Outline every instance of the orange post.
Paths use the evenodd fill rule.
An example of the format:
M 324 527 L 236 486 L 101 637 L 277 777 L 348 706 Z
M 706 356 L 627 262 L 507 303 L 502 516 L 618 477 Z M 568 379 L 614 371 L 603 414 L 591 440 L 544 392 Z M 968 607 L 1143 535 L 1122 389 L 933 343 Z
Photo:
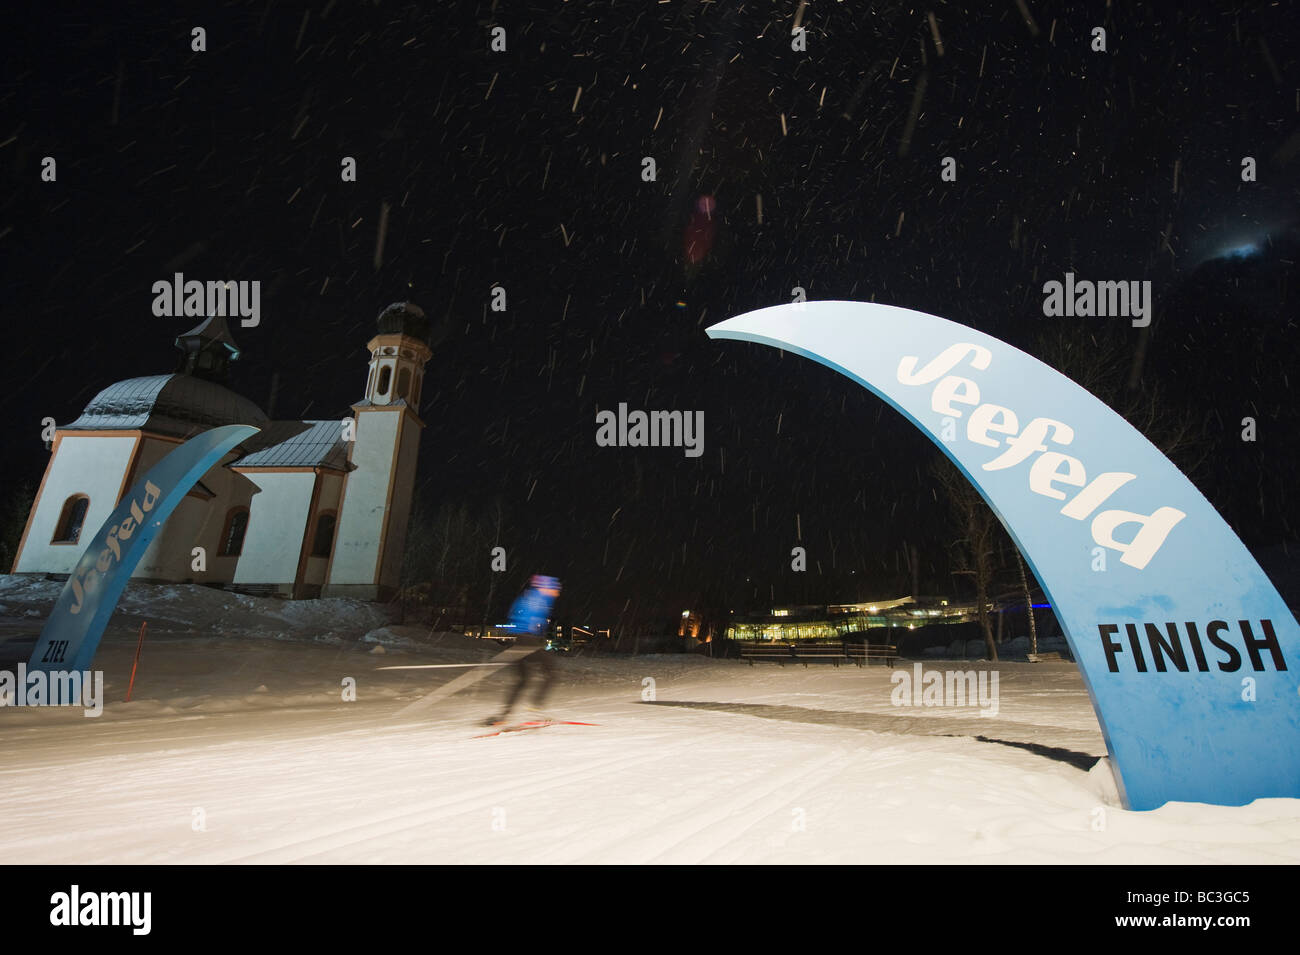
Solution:
M 147 628 L 147 620 L 142 623 L 134 659 L 126 697 L 126 702 L 130 702 L 132 690 L 141 653 L 144 639 Z

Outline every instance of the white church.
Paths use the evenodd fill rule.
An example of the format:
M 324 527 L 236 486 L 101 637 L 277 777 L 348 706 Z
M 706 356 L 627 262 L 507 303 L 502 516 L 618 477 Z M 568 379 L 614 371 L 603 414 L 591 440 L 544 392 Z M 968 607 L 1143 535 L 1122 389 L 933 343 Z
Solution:
M 38 490 L 13 565 L 14 574 L 70 574 L 89 541 L 134 483 L 173 448 L 199 433 L 221 425 L 244 424 L 263 429 L 205 474 L 171 515 L 133 573 L 135 580 L 214 584 L 248 592 L 292 597 L 341 596 L 387 601 L 398 587 L 422 423 L 418 411 L 426 362 L 431 358 L 430 325 L 422 310 L 410 303 L 395 303 L 378 315 L 378 333 L 367 343 L 370 359 L 364 398 L 352 406 L 353 417 L 340 420 L 272 421 L 256 404 L 223 386 L 230 363 L 241 354 L 223 317 L 212 317 L 175 340 L 183 355 L 176 373 L 126 379 L 101 390 L 77 419 L 56 429 L 49 462 Z

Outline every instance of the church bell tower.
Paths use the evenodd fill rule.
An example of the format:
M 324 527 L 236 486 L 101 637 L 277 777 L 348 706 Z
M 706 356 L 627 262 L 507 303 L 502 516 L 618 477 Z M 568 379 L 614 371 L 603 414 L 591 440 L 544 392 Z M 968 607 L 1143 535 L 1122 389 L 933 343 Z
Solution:
M 349 443 L 349 462 L 353 469 L 347 474 L 340 503 L 334 550 L 323 595 L 389 600 L 399 586 L 407 522 L 411 506 L 422 421 L 419 412 L 425 366 L 431 357 L 429 321 L 421 309 L 410 302 L 393 303 L 378 316 L 378 333 L 366 344 L 371 356 L 364 398 L 352 406 L 356 438 Z

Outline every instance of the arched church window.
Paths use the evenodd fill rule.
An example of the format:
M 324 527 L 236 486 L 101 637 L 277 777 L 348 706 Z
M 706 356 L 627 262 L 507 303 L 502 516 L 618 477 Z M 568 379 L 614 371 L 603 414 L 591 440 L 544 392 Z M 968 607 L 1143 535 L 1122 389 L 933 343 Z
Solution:
M 249 510 L 244 507 L 237 507 L 230 510 L 227 515 L 225 527 L 220 543 L 219 556 L 237 556 L 241 555 L 249 517 Z
M 404 399 L 407 397 L 410 385 L 411 373 L 409 368 L 403 368 L 398 375 L 397 393 L 396 397 Z
M 384 366 L 380 373 L 377 390 L 376 393 L 381 396 L 388 394 L 391 380 L 391 366 Z
M 73 494 L 65 502 L 51 543 L 74 543 L 78 542 L 88 508 L 89 500 L 85 494 Z
M 335 514 L 331 512 L 325 512 L 320 515 L 317 520 L 311 556 L 316 557 L 329 557 L 331 551 L 334 535 L 336 520 Z

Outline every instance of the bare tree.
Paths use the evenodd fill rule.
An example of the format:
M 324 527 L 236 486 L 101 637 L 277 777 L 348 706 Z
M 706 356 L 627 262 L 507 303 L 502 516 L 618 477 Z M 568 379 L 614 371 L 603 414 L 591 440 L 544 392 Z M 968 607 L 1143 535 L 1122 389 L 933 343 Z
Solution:
M 989 659 L 996 662 L 998 655 L 988 612 L 989 596 L 996 567 L 995 555 L 1000 548 L 1002 529 L 996 517 L 972 485 L 947 458 L 936 459 L 933 470 L 947 497 L 955 522 L 958 536 L 949 546 L 954 567 L 952 574 L 972 577 L 975 584 L 978 619 Z
M 31 483 L 25 483 L 14 493 L 8 496 L 7 501 L 0 515 L 0 573 L 13 573 L 12 565 L 16 562 L 18 546 L 34 501 L 34 493 Z
M 1073 380 L 1122 416 L 1186 474 L 1194 475 L 1209 453 L 1209 444 L 1203 440 L 1203 427 L 1184 409 L 1176 406 L 1166 399 L 1158 384 L 1127 387 L 1125 371 L 1130 362 L 1128 338 L 1103 335 L 1077 325 L 1055 325 L 1052 331 L 1039 337 L 1035 350 L 1040 359 Z
M 1024 560 L 1018 548 L 1012 543 L 1018 569 L 1020 583 L 1025 604 L 1028 623 L 1030 646 L 1029 652 L 1034 655 L 1038 652 L 1036 623 L 1034 613 L 1033 602 L 1026 572 Z
M 501 545 L 501 537 L 504 518 L 504 508 L 500 498 L 496 498 L 493 503 L 492 524 L 493 528 L 492 545 L 493 549 Z M 488 625 L 488 619 L 492 609 L 492 602 L 494 597 L 498 573 L 494 571 L 489 576 L 489 580 L 484 608 L 483 623 L 484 628 Z
M 408 523 L 407 546 L 404 565 L 405 592 L 412 597 L 424 601 L 431 612 L 431 622 L 436 630 L 447 619 L 464 625 L 469 619 L 471 604 L 476 605 L 484 590 L 488 591 L 489 606 L 494 575 L 489 566 L 491 548 L 501 532 L 474 513 L 464 502 L 444 501 L 434 510 L 418 498 Z M 504 518 L 503 509 L 498 508 L 496 522 L 498 529 Z

